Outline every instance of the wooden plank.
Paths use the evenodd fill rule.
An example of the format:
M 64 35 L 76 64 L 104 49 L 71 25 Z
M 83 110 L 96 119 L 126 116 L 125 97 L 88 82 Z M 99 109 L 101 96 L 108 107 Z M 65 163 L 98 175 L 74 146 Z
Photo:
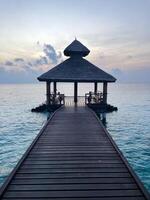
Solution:
M 93 148 L 98 148 L 98 149 L 102 147 L 103 148 L 103 144 L 102 146 L 98 146 L 86 145 L 88 146 L 81 145 L 83 146 L 75 145 L 61 145 L 57 146 L 59 145 L 53 146 L 48 146 L 50 145 L 44 146 L 39 146 L 36 144 L 35 143 L 34 149 L 39 148 L 53 148 L 51 149 L 55 148 L 53 149 L 64 148 L 80 148 L 78 149 L 82 148 L 80 149 L 86 148 L 90 148 L 95 149 Z M 105 147 L 109 147 L 115 149 L 113 147 L 109 145 L 110 146 L 104 146 Z
M 69 178 L 89 178 L 93 177 L 100 178 L 106 178 L 110 177 L 108 178 L 120 177 L 122 178 L 127 177 L 131 177 L 131 176 L 128 172 L 124 172 L 116 173 L 117 172 L 111 173 L 106 173 L 90 172 L 91 173 L 84 172 L 80 173 L 80 172 L 78 173 L 54 173 L 56 174 L 49 173 L 45 174 L 33 173 L 26 174 L 28 173 L 16 173 L 15 179 L 16 178 L 22 178 L 26 179 L 31 178 L 43 178 L 41 179 L 46 178 L 44 179 L 53 178 L 64 178 L 62 179 Z
M 145 198 L 141 196 L 138 196 L 134 197 L 92 197 L 92 199 L 90 198 L 92 200 L 145 200 Z M 46 197 L 44 198 L 36 197 L 37 200 L 49 200 L 47 199 L 54 200 L 66 200 L 66 198 L 52 198 L 50 197 L 46 198 Z M 73 196 L 72 200 L 87 200 L 87 197 L 86 197 L 78 198 L 80 197 L 74 198 Z M 20 200 L 33 200 L 33 199 L 33 198 L 25 198 L 27 197 L 19 199 Z M 10 198 L 3 198 L 3 200 L 10 200 Z M 11 198 L 11 200 L 16 200 L 16 198 Z M 34 197 L 34 200 L 35 200 L 35 199 Z
M 137 175 L 129 164 L 127 160 L 122 153 L 116 144 L 111 136 L 105 128 L 102 123 L 98 118 L 96 114 L 94 113 L 95 116 L 98 120 L 105 133 L 108 137 L 113 146 L 118 153 L 120 157 L 123 161 L 126 167 L 128 168 L 129 172 L 137 184 L 140 190 L 144 196 L 145 198 L 150 200 L 150 195 L 149 193 L 144 186 L 143 183 L 142 183 Z M 92 109 L 91 112 L 93 113 Z
M 100 162 L 107 161 L 121 161 L 118 156 L 112 157 L 104 157 L 104 156 L 102 157 L 98 156 L 100 157 L 96 156 L 72 156 L 74 157 L 68 156 L 58 156 L 56 157 L 52 156 L 54 157 L 50 156 L 45 156 L 41 157 L 37 156 L 30 156 L 29 158 L 29 155 L 27 159 L 31 161 L 35 160 L 36 161 L 65 161 L 63 162 L 68 161 L 89 161 L 87 162 L 96 161 Z
M 79 178 L 67 178 L 63 179 L 59 178 L 55 179 L 56 178 L 39 178 L 41 179 L 35 178 L 14 178 L 11 184 L 13 185 L 13 184 L 17 185 L 17 184 L 21 185 L 22 184 L 35 185 L 35 184 L 39 185 L 48 184 L 78 184 L 88 183 L 95 184 L 93 183 L 106 184 L 114 183 L 112 184 L 119 183 L 117 184 L 124 183 L 134 183 L 134 180 L 130 177 L 126 177 L 122 178 L 118 177 L 117 178 L 115 177 L 111 178 L 107 177 L 102 178 L 94 177 L 95 178 L 91 177 L 85 178 L 77 177 Z
M 36 163 L 31 162 L 33 163 L 27 164 L 23 163 L 25 164 L 20 168 L 23 169 L 29 169 L 38 168 L 40 169 L 42 168 L 46 169 L 44 168 L 52 169 L 50 168 L 54 169 L 61 168 L 61 169 L 68 168 L 91 168 L 89 169 L 94 168 L 125 168 L 124 164 L 123 163 L 119 164 L 121 163 L 92 163 L 94 164 L 90 163 L 86 163 L 68 164 L 65 163 L 61 164 L 54 164 L 52 165 L 51 163 L 45 164 L 43 162 L 39 163 L 40 162 Z
M 98 159 L 94 160 L 81 160 L 83 159 L 79 160 L 53 160 L 55 161 L 51 160 L 45 160 L 35 159 L 37 160 L 33 159 L 28 159 L 24 162 L 24 166 L 26 164 L 31 165 L 29 164 L 38 165 L 43 164 L 43 165 L 47 164 L 50 165 L 48 164 L 53 165 L 59 165 L 74 164 L 98 164 L 96 163 L 105 164 L 123 164 L 122 160 L 116 159 L 117 160 L 112 159 L 114 160 L 110 159 L 112 160 L 102 160 Z
M 3 191 L 3 200 L 10 199 L 28 200 L 35 199 L 39 200 L 50 199 L 61 200 L 76 199 L 81 200 L 88 199 L 95 200 L 93 199 L 118 200 L 124 199 L 133 200 L 148 199 L 143 189 L 134 178 L 121 154 L 115 146 L 103 127 L 96 118 L 94 114 L 84 107 L 76 108 L 64 108 L 59 112 L 48 122 L 41 135 L 36 140 L 29 149 L 11 177 L 5 188 Z
M 35 146 L 34 151 L 38 151 L 36 150 L 41 151 L 63 151 L 61 150 L 70 151 L 74 151 L 76 150 L 81 151 L 79 150 L 83 151 L 81 150 L 87 151 L 85 150 L 90 151 L 88 150 L 94 151 L 98 151 L 105 150 L 103 151 L 108 150 L 114 150 L 114 148 L 110 146 L 98 147 L 93 147 L 95 148 L 91 147 L 93 148 L 87 147 L 81 147 L 83 148 L 79 147 L 72 147 L 74 146 L 70 147 L 46 147 L 44 146 L 40 147 L 40 146 L 36 148 Z
M 113 154 L 107 153 L 86 153 L 88 154 L 84 153 L 80 154 L 81 153 L 76 153 L 72 154 L 68 152 L 69 153 L 64 154 L 63 152 L 60 154 L 55 153 L 57 154 L 52 153 L 54 154 L 32 154 L 32 152 L 29 156 L 30 158 L 35 157 L 41 157 L 39 156 L 44 157 L 68 157 L 66 156 L 73 157 L 88 157 L 99 156 L 99 158 L 104 157 L 106 158 L 107 157 L 113 158 L 112 157 L 118 158 L 120 156 L 116 153 L 111 153 Z
M 73 191 L 37 191 L 6 191 L 8 192 L 4 194 L 4 197 L 9 197 L 9 198 L 13 197 L 14 198 L 18 198 L 18 196 L 21 198 L 25 197 L 28 198 L 37 198 L 41 197 L 41 198 L 45 197 L 49 198 L 49 197 L 53 198 L 57 197 L 62 198 L 62 197 L 66 198 L 79 197 L 85 197 L 87 198 L 92 197 L 90 198 L 97 197 L 120 197 L 124 196 L 128 197 L 133 196 L 142 196 L 142 193 L 138 190 L 135 189 L 135 190 L 99 190 L 91 190 L 79 191 L 81 190 Z
M 125 167 L 123 168 L 93 168 L 95 169 L 91 168 L 69 168 L 71 169 L 67 168 L 55 168 L 57 169 L 51 168 L 37 168 L 27 169 L 21 168 L 18 172 L 18 173 L 25 174 L 37 174 L 35 173 L 41 174 L 45 174 L 49 173 L 52 174 L 69 173 L 90 173 L 94 172 L 101 173 L 112 173 L 116 172 L 114 173 L 128 172 L 128 171 Z
M 84 184 L 78 183 L 80 184 L 59 184 L 55 185 L 53 184 L 47 185 L 49 184 L 43 185 L 26 185 L 28 184 L 20 185 L 10 185 L 10 188 L 9 186 L 8 191 L 61 191 L 72 191 L 76 190 L 80 191 L 85 190 L 121 190 L 135 190 L 137 189 L 137 185 L 135 183 L 111 184 L 96 184 L 94 183 L 90 184 L 88 183 Z
M 29 154 L 31 155 L 35 155 L 44 154 L 48 155 L 55 154 L 59 154 L 59 155 L 63 154 L 67 155 L 65 154 L 72 154 L 70 155 L 75 154 L 81 154 L 79 155 L 86 154 L 94 154 L 92 155 L 102 154 L 117 155 L 116 151 L 114 150 L 110 151 L 112 150 L 103 150 L 99 151 L 101 150 L 97 151 L 85 150 L 80 151 L 82 150 L 74 151 L 64 151 L 66 150 L 60 151 L 62 150 L 58 151 L 50 151 L 52 150 L 48 151 L 43 151 L 37 150 L 39 151 L 34 150 L 36 151 L 33 151 Z
M 22 157 L 17 164 L 10 174 L 6 179 L 3 185 L 1 186 L 0 191 L 0 197 L 4 195 L 3 194 L 12 180 L 16 173 L 19 168 L 30 152 L 40 137 L 44 132 L 44 131 L 47 127 L 48 124 L 52 119 L 56 113 L 57 112 L 54 112 L 49 119 L 50 120 L 46 122 L 42 129 L 41 129 L 39 133 L 33 141 L 29 147 L 23 155 Z

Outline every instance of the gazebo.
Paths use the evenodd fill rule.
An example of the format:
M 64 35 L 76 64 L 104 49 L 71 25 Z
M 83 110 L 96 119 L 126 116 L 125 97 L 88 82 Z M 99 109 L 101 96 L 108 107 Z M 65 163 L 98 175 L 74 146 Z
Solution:
M 98 83 L 103 83 L 103 104 L 107 104 L 107 86 L 109 82 L 115 82 L 116 80 L 113 76 L 105 72 L 101 69 L 88 61 L 82 57 L 86 57 L 90 52 L 91 51 L 80 42 L 76 39 L 70 44 L 70 45 L 65 48 L 64 53 L 65 56 L 70 57 L 64 61 L 40 76 L 38 78 L 39 81 L 43 81 L 46 82 L 47 99 L 46 100 L 48 106 L 50 103 L 50 93 L 51 95 L 50 87 L 51 89 L 50 84 L 53 83 L 53 92 L 56 96 L 57 88 L 57 83 L 60 82 L 73 82 L 74 84 L 74 102 L 77 103 L 78 101 L 78 83 L 94 83 L 94 93 L 96 94 L 98 90 Z

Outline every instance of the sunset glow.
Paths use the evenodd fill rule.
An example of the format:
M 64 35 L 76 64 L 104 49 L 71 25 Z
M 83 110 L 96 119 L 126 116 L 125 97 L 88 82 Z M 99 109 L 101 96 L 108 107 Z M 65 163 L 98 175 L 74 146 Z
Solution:
M 144 78 L 144 74 L 150 71 L 150 31 L 149 27 L 150 9 L 150 0 L 134 0 L 130 1 L 114 0 L 109 1 L 103 0 L 92 0 L 75 1 L 63 0 L 59 1 L 43 0 L 32 0 L 28 1 L 20 0 L 0 0 L 0 25 L 1 29 L 0 34 L 0 69 L 4 74 L 8 70 L 13 71 L 15 70 L 20 71 L 30 63 L 35 66 L 31 69 L 40 72 L 52 67 L 57 64 L 49 61 L 47 64 L 39 65 L 34 65 L 40 58 L 44 56 L 43 50 L 45 44 L 50 44 L 54 49 L 57 55 L 61 53 L 63 60 L 66 59 L 63 55 L 63 49 L 77 37 L 81 41 L 91 50 L 91 52 L 88 59 L 107 71 L 119 71 L 123 74 L 124 72 L 131 73 L 138 70 L 141 75 L 142 73 Z M 21 58 L 23 62 L 19 65 L 13 61 L 17 58 Z M 57 61 L 60 62 L 61 58 Z M 10 65 L 6 64 L 14 63 Z

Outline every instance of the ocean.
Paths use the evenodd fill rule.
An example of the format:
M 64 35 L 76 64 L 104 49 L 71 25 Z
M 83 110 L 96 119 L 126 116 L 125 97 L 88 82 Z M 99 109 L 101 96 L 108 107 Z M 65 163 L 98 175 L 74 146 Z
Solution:
M 150 191 L 150 84 L 123 84 L 113 83 L 108 85 L 108 103 L 118 107 L 118 111 L 116 112 L 106 114 L 106 126 L 109 132 L 125 156 L 148 190 Z M 45 101 L 45 84 L 1 84 L 0 87 L 0 183 L 1 185 L 14 167 L 20 158 L 36 136 L 46 121 L 49 113 L 32 113 L 30 110 Z M 58 84 L 58 91 L 60 91 L 66 95 L 73 95 L 73 85 L 68 83 Z M 93 90 L 93 84 L 79 84 L 79 95 L 84 95 L 85 93 Z M 99 84 L 99 90 L 102 90 L 101 84 Z

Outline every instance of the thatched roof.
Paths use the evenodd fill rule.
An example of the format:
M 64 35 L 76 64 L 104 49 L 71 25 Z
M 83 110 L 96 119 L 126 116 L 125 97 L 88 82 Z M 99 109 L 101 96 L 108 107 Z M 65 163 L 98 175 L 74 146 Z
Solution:
M 88 55 L 90 51 L 83 45 L 79 42 L 80 41 L 75 40 L 64 50 L 64 54 L 68 56 L 70 56 L 70 58 L 61 63 L 40 76 L 38 79 L 40 81 L 47 81 L 51 82 L 55 81 L 60 82 L 76 82 L 74 81 L 81 82 L 115 82 L 116 80 L 114 77 L 109 74 L 105 72 L 82 57 Z

